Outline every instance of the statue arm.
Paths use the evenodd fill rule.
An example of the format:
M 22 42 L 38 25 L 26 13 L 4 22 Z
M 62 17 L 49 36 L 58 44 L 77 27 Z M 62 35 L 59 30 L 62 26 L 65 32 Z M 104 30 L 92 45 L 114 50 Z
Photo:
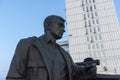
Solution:
M 8 80 L 24 80 L 26 73 L 26 68 L 27 60 L 26 56 L 27 58 L 27 54 L 29 50 L 29 48 L 28 41 L 26 40 L 20 40 L 16 48 L 15 53 L 12 60 L 9 70 L 9 71 L 6 78 Z
M 74 63 L 72 65 L 72 76 L 80 76 L 85 75 L 86 71 L 86 69 L 84 68 L 87 68 L 83 65 L 78 65 Z
M 79 65 L 74 63 L 72 63 L 72 76 L 73 80 L 75 80 L 80 79 L 78 78 L 83 79 L 85 79 L 86 77 L 86 79 L 90 77 L 95 75 L 96 73 L 96 64 L 92 64 L 84 65 L 83 64 Z M 75 79 L 76 77 L 77 79 Z

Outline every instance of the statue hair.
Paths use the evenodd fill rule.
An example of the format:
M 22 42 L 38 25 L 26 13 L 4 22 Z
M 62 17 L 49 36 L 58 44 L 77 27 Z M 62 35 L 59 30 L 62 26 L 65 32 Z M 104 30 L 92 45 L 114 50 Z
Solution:
M 64 23 L 65 21 L 62 17 L 55 15 L 51 15 L 47 17 L 46 17 L 44 21 L 44 32 L 45 32 L 50 29 L 50 25 L 53 24 L 51 23 L 57 20 L 62 20 Z

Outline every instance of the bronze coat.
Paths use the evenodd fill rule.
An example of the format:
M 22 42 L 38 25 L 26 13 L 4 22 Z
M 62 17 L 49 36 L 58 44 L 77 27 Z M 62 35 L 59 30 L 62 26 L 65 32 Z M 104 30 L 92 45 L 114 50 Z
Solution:
M 51 63 L 49 59 L 49 56 L 46 56 L 50 54 L 48 49 L 46 51 L 47 47 L 46 43 L 42 37 L 38 38 L 36 37 L 32 37 L 30 38 L 24 39 L 20 40 L 20 41 L 17 46 L 15 53 L 15 54 L 11 63 L 11 65 L 8 73 L 6 79 L 9 80 L 51 80 L 51 75 L 50 68 L 52 67 Z M 60 51 L 62 52 L 63 56 L 64 57 L 67 64 L 69 79 L 70 80 L 71 80 L 72 69 L 73 71 L 72 66 L 73 62 L 70 56 L 65 50 L 60 47 Z

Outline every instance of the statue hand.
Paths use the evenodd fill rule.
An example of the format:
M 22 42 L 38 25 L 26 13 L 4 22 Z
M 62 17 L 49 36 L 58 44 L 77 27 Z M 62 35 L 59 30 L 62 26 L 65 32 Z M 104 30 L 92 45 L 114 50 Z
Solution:
M 96 73 L 97 67 L 96 69 L 96 64 L 94 63 L 92 64 L 86 65 L 86 70 L 88 74 Z

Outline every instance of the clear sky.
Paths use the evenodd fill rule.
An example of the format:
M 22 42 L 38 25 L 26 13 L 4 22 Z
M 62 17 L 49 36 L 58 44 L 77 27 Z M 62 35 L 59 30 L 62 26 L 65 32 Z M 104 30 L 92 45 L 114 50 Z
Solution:
M 114 0 L 115 7 L 118 19 L 119 23 L 120 26 L 120 0 Z
M 0 36 L 1 34 L 0 43 L 0 77 L 6 73 L 10 64 L 12 57 L 14 53 L 15 48 L 18 42 L 21 38 L 24 38 L 32 36 L 38 36 L 42 35 L 44 31 L 43 30 L 43 22 L 44 18 L 48 16 L 49 15 L 54 15 L 52 14 L 63 16 L 61 17 L 65 18 L 65 1 L 63 0 L 0 0 Z M 65 34 L 64 37 L 65 39 L 66 35 L 68 34 Z
M 43 22 L 44 18 L 48 16 L 53 14 L 63 16 L 61 17 L 66 18 L 65 7 L 65 1 L 63 0 L 0 0 L 0 36 L 1 34 L 0 43 L 0 79 L 3 76 L 5 76 L 7 71 L 8 71 L 9 66 L 17 44 L 20 39 L 32 36 L 38 36 L 42 35 L 44 31 L 43 30 Z M 120 10 L 119 6 L 120 4 L 120 0 L 115 0 L 115 6 L 117 10 L 117 13 L 120 21 Z M 64 35 L 62 40 L 67 40 L 67 31 Z

